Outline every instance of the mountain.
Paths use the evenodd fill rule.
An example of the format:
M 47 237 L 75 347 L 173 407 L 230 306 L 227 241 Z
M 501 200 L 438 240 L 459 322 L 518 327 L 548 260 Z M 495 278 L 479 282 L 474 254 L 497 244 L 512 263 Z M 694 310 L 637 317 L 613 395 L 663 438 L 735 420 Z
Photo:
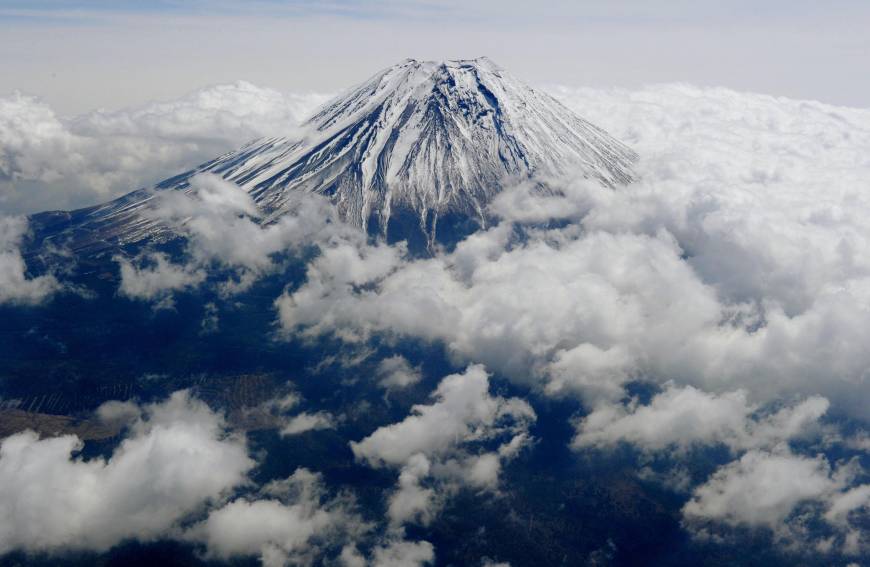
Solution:
M 508 182 L 575 172 L 611 187 L 631 180 L 634 152 L 551 97 L 526 86 L 487 58 L 438 62 L 408 59 L 385 70 L 326 104 L 302 125 L 302 136 L 259 140 L 145 190 L 140 190 L 103 205 L 71 212 L 42 213 L 31 218 L 32 225 L 43 237 L 64 242 L 74 250 L 96 250 L 165 235 L 168 230 L 143 212 L 159 190 L 188 190 L 190 177 L 201 172 L 215 173 L 249 191 L 263 214 L 263 222 L 271 222 L 292 208 L 300 192 L 327 195 L 345 221 L 390 240 L 422 238 L 424 243 L 448 239 L 457 231 L 465 233 L 487 222 L 485 206 Z

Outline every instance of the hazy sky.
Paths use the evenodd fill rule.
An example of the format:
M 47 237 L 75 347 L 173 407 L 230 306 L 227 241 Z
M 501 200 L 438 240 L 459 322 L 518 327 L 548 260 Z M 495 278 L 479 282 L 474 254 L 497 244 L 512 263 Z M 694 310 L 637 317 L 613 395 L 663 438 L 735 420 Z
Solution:
M 488 0 L 464 2 L 331 1 L 185 2 L 179 0 L 131 1 L 0 0 L 0 97 L 16 89 L 40 96 L 62 113 L 76 113 L 98 107 L 111 109 L 177 96 L 206 85 L 242 79 L 286 91 L 331 91 L 350 85 L 403 58 L 469 58 L 486 54 L 527 82 L 598 86 L 637 86 L 650 83 L 682 81 L 865 107 L 870 99 L 870 2 L 855 0 L 737 0 L 728 2 L 699 0 L 553 1 L 536 3 Z

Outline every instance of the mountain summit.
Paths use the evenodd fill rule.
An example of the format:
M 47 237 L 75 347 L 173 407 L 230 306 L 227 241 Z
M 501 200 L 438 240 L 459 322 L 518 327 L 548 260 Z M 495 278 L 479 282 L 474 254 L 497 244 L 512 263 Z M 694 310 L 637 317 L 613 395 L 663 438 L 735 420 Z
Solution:
M 574 172 L 612 186 L 630 181 L 634 152 L 548 95 L 529 87 L 486 58 L 437 62 L 408 59 L 380 72 L 325 105 L 303 124 L 302 137 L 262 139 L 157 185 L 157 190 L 187 189 L 189 179 L 197 173 L 211 172 L 239 185 L 251 194 L 263 214 L 263 222 L 270 222 L 291 209 L 300 191 L 327 195 L 345 221 L 391 240 L 406 238 L 409 228 L 430 242 L 450 230 L 443 225 L 486 224 L 485 206 L 506 184 L 534 177 L 545 177 Z M 138 214 L 155 193 L 142 189 L 108 204 L 67 214 L 81 245 L 134 242 L 159 229 Z

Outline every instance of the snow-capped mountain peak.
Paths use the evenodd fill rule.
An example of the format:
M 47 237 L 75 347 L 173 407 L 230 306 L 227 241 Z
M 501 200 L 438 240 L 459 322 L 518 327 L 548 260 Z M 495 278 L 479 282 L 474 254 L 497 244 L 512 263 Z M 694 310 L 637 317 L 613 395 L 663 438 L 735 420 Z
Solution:
M 537 176 L 547 177 L 576 172 L 612 187 L 630 180 L 635 153 L 549 96 L 525 85 L 484 56 L 473 60 L 423 61 L 408 59 L 384 70 L 326 104 L 303 124 L 303 137 L 262 139 L 158 185 L 158 190 L 186 189 L 191 176 L 201 172 L 213 172 L 247 190 L 263 213 L 263 222 L 270 222 L 293 208 L 295 199 L 303 192 L 323 194 L 332 200 L 344 220 L 371 232 L 389 236 L 400 227 L 416 224 L 430 242 L 437 236 L 438 218 L 459 217 L 486 224 L 485 206 L 506 184 Z M 151 192 L 138 192 L 78 216 L 111 230 L 114 238 L 128 242 L 155 229 L 138 217 L 138 209 L 150 198 Z

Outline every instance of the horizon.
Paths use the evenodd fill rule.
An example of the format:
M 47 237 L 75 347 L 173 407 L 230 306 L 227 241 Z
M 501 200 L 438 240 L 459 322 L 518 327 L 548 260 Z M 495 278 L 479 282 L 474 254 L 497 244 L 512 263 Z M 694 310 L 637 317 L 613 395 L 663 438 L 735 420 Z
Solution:
M 417 59 L 453 58 L 458 55 L 486 54 L 531 84 L 559 83 L 574 86 L 638 88 L 649 83 L 685 82 L 860 107 L 870 98 L 870 64 L 863 55 L 870 41 L 863 32 L 870 23 L 870 6 L 858 1 L 838 0 L 835 11 L 810 0 L 730 3 L 726 9 L 710 1 L 690 3 L 675 0 L 648 5 L 642 2 L 550 2 L 547 9 L 530 13 L 515 3 L 338 2 L 331 4 L 276 0 L 256 3 L 257 11 L 243 11 L 226 2 L 136 2 L 132 3 L 4 0 L 0 3 L 0 49 L 8 55 L 0 64 L 0 97 L 16 89 L 41 97 L 65 116 L 102 108 L 112 110 L 177 98 L 200 87 L 243 79 L 285 92 L 332 92 L 396 61 L 396 51 Z

